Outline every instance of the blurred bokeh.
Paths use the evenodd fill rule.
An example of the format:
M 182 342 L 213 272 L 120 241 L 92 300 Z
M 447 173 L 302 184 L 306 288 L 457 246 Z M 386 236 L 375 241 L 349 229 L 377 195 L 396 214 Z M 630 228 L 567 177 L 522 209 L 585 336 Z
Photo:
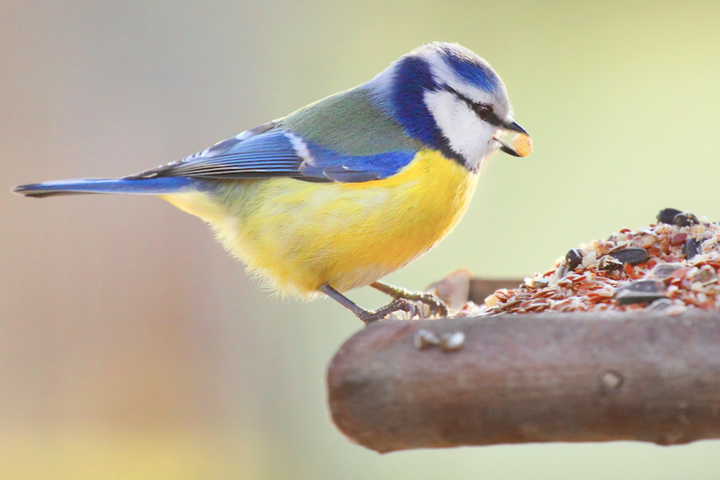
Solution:
M 297 302 L 277 299 L 251 281 L 198 220 L 155 198 L 100 196 L 29 200 L 9 194 L 12 185 L 59 178 L 124 175 L 177 159 L 327 95 L 368 80 L 398 56 L 431 40 L 458 41 L 486 58 L 505 80 L 519 122 L 533 134 L 536 152 L 525 160 L 499 155 L 486 170 L 470 211 L 451 237 L 426 256 L 386 279 L 417 290 L 461 266 L 485 277 L 522 276 L 545 270 L 569 248 L 620 229 L 647 225 L 661 207 L 676 207 L 720 221 L 718 146 L 720 96 L 719 2 L 366 1 L 362 2 L 222 1 L 4 1 L 0 2 L 0 262 L 0 479 L 24 479 L 451 478 L 534 479 L 720 478 L 720 441 L 668 448 L 634 443 L 511 446 L 397 453 L 381 456 L 352 444 L 332 426 L 325 403 L 324 375 L 327 363 L 343 341 L 361 324 L 334 301 Z M 350 296 L 367 307 L 378 307 L 385 298 L 360 289 Z

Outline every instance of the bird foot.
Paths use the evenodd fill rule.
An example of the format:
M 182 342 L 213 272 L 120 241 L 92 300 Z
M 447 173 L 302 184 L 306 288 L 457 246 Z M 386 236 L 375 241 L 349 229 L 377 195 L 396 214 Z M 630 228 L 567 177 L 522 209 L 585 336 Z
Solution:
M 418 313 L 418 309 L 416 305 L 405 299 L 399 298 L 389 304 L 374 311 L 368 310 L 364 310 L 356 313 L 357 316 L 367 325 L 375 321 L 383 319 L 393 313 L 402 311 L 409 313 L 410 319 L 419 314 Z
M 422 292 L 408 292 L 408 296 L 399 297 L 420 303 L 428 309 L 426 313 L 423 309 L 424 316 L 431 317 L 437 315 L 443 317 L 448 315 L 448 307 L 442 300 L 432 293 Z
M 424 317 L 431 317 L 435 315 L 443 317 L 448 315 L 448 307 L 442 300 L 432 293 L 424 292 L 414 292 L 403 288 L 390 285 L 380 282 L 374 282 L 371 286 L 376 289 L 391 296 L 397 300 L 402 299 L 413 302 L 419 303 L 428 308 L 421 308 L 419 313 Z

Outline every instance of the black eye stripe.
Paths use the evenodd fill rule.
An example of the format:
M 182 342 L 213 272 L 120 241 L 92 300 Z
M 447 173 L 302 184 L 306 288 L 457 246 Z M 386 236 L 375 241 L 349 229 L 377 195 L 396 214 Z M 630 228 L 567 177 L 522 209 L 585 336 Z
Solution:
M 491 105 L 474 102 L 472 100 L 458 92 L 450 86 L 444 85 L 443 89 L 455 95 L 462 100 L 483 120 L 494 126 L 500 126 L 502 122 L 499 117 L 495 114 Z
M 471 107 L 475 112 L 480 119 L 485 120 L 491 115 L 493 114 L 493 110 L 491 106 L 485 104 L 475 103 Z

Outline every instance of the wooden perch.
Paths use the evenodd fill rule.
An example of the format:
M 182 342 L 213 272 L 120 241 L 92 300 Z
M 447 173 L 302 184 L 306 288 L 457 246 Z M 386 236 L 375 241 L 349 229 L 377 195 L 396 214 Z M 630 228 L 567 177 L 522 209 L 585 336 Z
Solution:
M 328 374 L 329 402 L 332 418 L 340 430 L 357 443 L 379 452 L 409 449 L 536 442 L 570 442 L 632 440 L 668 445 L 720 437 L 720 311 L 691 310 L 674 318 L 660 313 L 578 313 L 509 315 L 497 317 L 412 321 L 379 321 L 358 332 L 343 345 L 330 364 Z M 422 339 L 447 338 L 458 331 L 465 335 L 459 349 L 451 342 L 443 349 Z M 418 349 L 416 341 L 427 347 Z

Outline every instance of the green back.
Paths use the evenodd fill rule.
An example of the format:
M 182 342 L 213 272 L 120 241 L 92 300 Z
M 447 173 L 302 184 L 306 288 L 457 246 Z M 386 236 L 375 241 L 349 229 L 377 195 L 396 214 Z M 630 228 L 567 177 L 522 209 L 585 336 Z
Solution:
M 422 143 L 407 136 L 400 125 L 383 111 L 372 98 L 372 94 L 367 87 L 360 86 L 353 89 L 338 93 L 302 108 L 291 114 L 280 122 L 279 128 L 285 128 L 299 135 L 302 139 L 336 151 L 346 155 L 359 156 L 376 154 L 381 152 L 403 150 L 416 151 L 422 148 Z

